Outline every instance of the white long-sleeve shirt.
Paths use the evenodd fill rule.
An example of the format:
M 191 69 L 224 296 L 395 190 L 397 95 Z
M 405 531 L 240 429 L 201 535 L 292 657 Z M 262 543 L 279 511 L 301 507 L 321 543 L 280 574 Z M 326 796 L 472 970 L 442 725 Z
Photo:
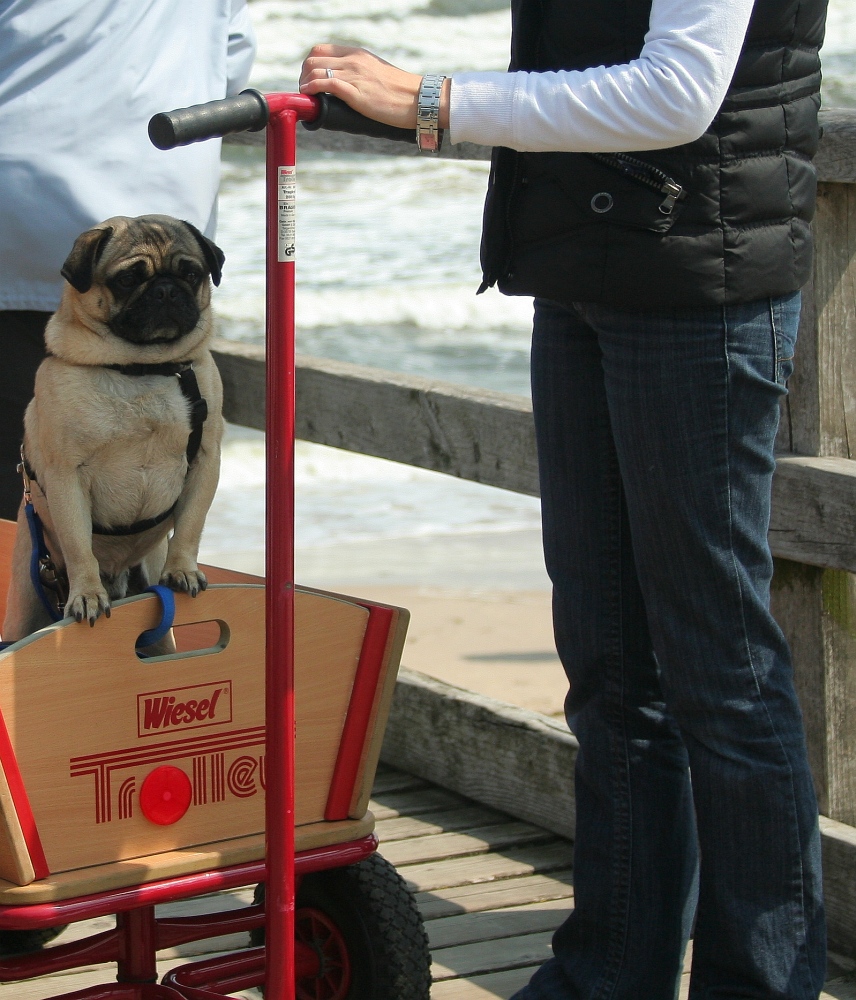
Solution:
M 185 219 L 213 237 L 219 176 L 220 141 L 213 140 L 166 152 L 156 149 L 147 138 L 147 122 L 154 113 L 218 99 L 245 87 L 256 48 L 245 0 L 9 0 L 0 4 L 0 309 L 54 310 L 58 304 L 62 283 L 59 271 L 78 234 L 110 216 L 161 213 Z
M 723 101 L 739 57 L 755 0 L 653 0 L 648 30 L 640 56 L 629 63 L 577 71 L 542 72 L 464 72 L 453 74 L 450 95 L 450 138 L 453 143 L 466 141 L 527 151 L 614 152 L 666 148 L 695 140 L 707 129 Z

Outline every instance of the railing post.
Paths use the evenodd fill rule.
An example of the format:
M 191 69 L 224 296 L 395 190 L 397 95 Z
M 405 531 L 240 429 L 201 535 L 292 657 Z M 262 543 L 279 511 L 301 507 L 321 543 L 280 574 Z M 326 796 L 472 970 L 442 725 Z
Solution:
M 791 392 L 783 407 L 778 443 L 780 450 L 806 455 L 856 459 L 856 185 L 847 183 L 821 183 L 818 194 L 818 209 L 814 225 L 816 250 L 813 280 L 805 292 L 794 374 L 789 387 Z M 847 572 L 777 560 L 770 604 L 788 638 L 793 652 L 796 683 L 804 711 L 810 758 L 822 814 L 850 825 L 856 825 L 856 576 Z

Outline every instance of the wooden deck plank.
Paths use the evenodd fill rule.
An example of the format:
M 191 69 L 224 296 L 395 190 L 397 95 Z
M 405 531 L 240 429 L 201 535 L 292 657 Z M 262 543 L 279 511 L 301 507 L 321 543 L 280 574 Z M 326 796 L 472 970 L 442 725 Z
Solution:
M 434 984 L 431 991 L 431 1000 L 507 1000 L 528 982 L 538 966 L 533 966 L 462 979 L 445 980 Z
M 834 980 L 826 984 L 825 989 L 821 996 L 820 1000 L 856 1000 L 856 981 L 851 977 L 844 979 Z
M 552 931 L 519 935 L 515 937 L 476 942 L 463 945 L 437 949 L 432 952 L 432 977 L 436 981 L 534 965 L 544 962 L 552 955 L 551 947 Z
M 110 982 L 116 978 L 110 967 L 104 966 L 77 972 L 14 983 L 5 983 L 0 986 L 0 995 L 18 1000 L 47 1000 L 55 996 Z
M 254 885 L 238 889 L 220 891 L 203 896 L 195 897 L 170 903 L 158 908 L 158 915 L 182 916 L 231 910 L 244 906 L 253 904 Z
M 466 884 L 416 893 L 416 900 L 424 919 L 428 921 L 448 916 L 479 912 L 526 903 L 561 899 L 565 900 L 573 898 L 572 875 L 570 869 L 560 870 L 548 875 L 538 874 L 521 876 L 474 884 Z
M 427 921 L 426 926 L 431 950 L 484 941 L 515 937 L 525 933 L 552 932 L 565 920 L 572 910 L 569 899 L 561 899 L 533 902 L 501 909 L 456 915 Z
M 391 793 L 425 789 L 431 787 L 429 783 L 418 777 L 390 769 L 389 772 L 379 775 L 374 783 L 373 794 L 377 796 Z
M 401 816 L 418 816 L 425 812 L 462 807 L 472 805 L 472 801 L 454 792 L 434 786 L 409 791 L 382 793 L 371 799 L 368 807 L 378 822 Z
M 389 843 L 381 842 L 379 851 L 392 865 L 399 866 L 486 853 L 517 845 L 555 840 L 555 836 L 542 829 L 521 821 L 512 821 L 499 824 L 476 828 L 464 833 L 444 833 Z
M 449 810 L 433 811 L 417 817 L 407 816 L 400 816 L 376 822 L 375 831 L 382 842 L 387 843 L 400 840 L 429 836 L 445 832 L 452 832 L 505 823 L 508 819 L 506 815 L 482 806 L 472 804 Z
M 571 845 L 566 841 L 555 840 L 550 843 L 504 850 L 502 854 L 490 854 L 456 858 L 450 860 L 402 866 L 399 871 L 414 891 L 423 892 L 503 879 L 568 868 L 572 859 Z
M 40 979 L 14 983 L 0 984 L 0 997 L 7 997 L 11 1000 L 49 1000 L 54 997 L 91 987 L 115 982 L 115 968 L 111 965 L 98 965 L 85 970 L 60 974 Z M 171 969 L 186 963 L 189 959 L 182 961 L 171 958 L 158 962 L 157 966 L 159 979 Z M 260 994 L 255 990 L 248 990 L 230 995 L 234 1000 L 259 1000 Z

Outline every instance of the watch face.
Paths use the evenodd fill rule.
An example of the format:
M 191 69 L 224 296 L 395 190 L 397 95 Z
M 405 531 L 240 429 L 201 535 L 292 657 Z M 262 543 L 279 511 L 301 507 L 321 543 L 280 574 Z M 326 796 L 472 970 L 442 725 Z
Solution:
M 417 147 L 420 152 L 427 153 L 439 153 L 442 145 L 443 137 L 443 130 L 434 128 L 429 130 L 423 129 L 421 127 L 417 129 Z

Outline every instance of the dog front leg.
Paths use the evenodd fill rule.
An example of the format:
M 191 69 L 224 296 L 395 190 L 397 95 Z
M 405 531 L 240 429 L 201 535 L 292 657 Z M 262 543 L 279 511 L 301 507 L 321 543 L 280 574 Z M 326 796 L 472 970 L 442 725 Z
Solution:
M 50 535 L 54 536 L 61 551 L 69 582 L 69 594 L 64 614 L 78 621 L 88 619 L 92 626 L 102 613 L 109 617 L 110 600 L 101 580 L 98 562 L 92 550 L 92 522 L 90 505 L 76 470 L 50 471 L 46 469 L 43 475 L 45 496 L 48 500 L 50 524 L 46 526 Z
M 197 565 L 199 546 L 206 516 L 214 497 L 218 483 L 220 458 L 219 441 L 206 447 L 205 439 L 186 481 L 184 489 L 177 503 L 174 518 L 174 532 L 169 541 L 167 557 L 160 580 L 162 584 L 175 590 L 189 593 L 194 597 L 202 590 L 207 589 L 207 579 Z

